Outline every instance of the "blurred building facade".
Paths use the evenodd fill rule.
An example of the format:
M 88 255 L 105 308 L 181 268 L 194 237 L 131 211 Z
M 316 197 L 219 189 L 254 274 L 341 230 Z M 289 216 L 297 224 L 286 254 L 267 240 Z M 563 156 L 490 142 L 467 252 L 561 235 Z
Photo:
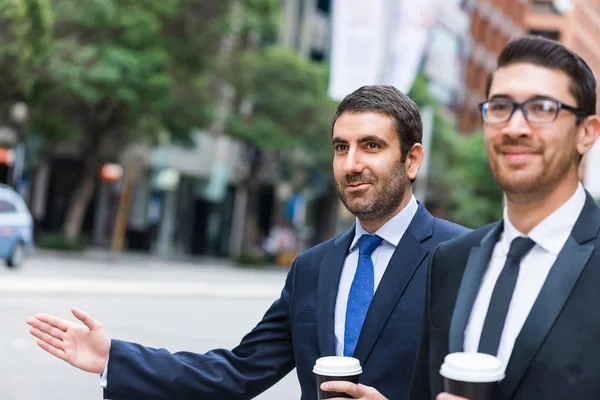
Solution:
M 480 128 L 482 124 L 478 106 L 485 98 L 485 84 L 488 73 L 495 68 L 497 57 L 502 48 L 511 38 L 526 33 L 525 24 L 526 12 L 528 8 L 528 0 L 464 0 L 463 8 L 470 18 L 470 32 L 468 44 L 465 48 L 466 57 L 465 102 L 460 118 L 459 127 L 460 131 L 466 133 L 474 129 Z
M 546 37 L 560 42 L 572 49 L 586 61 L 598 79 L 600 75 L 600 0 L 533 0 L 527 14 L 525 24 L 529 33 Z M 596 108 L 600 113 L 600 103 Z
M 345 209 L 339 202 L 331 174 L 326 172 L 302 166 L 303 155 L 298 152 L 292 155 L 297 161 L 298 168 L 295 168 L 291 176 L 284 180 L 278 181 L 276 189 L 278 206 L 275 207 L 275 222 L 284 220 L 289 224 L 296 225 L 297 231 L 301 236 L 305 246 L 314 245 L 330 238 L 339 230 L 336 226 L 338 220 L 336 210 Z M 279 44 L 317 62 L 328 62 L 331 55 L 332 21 L 332 0 L 282 0 L 283 14 L 279 37 Z M 303 225 L 305 229 L 297 229 Z M 343 213 L 342 217 L 349 217 Z M 297 221 L 299 215 L 301 221 Z
M 331 0 L 283 0 L 282 6 L 283 10 L 283 20 L 280 28 L 279 43 L 283 46 L 295 50 L 299 53 L 314 60 L 319 61 L 329 59 L 331 40 Z
M 529 33 L 559 41 L 573 50 L 584 59 L 594 73 L 598 84 L 597 92 L 600 97 L 600 0 L 533 0 L 529 8 L 525 21 L 526 27 Z M 600 198 L 600 143 L 597 143 L 583 161 L 580 170 L 580 177 L 586 187 L 596 198 Z M 600 113 L 600 102 L 597 102 L 597 113 Z
M 463 82 L 465 81 L 465 64 L 466 56 L 465 51 L 468 47 L 470 30 L 469 17 L 462 6 L 463 0 L 444 0 L 438 2 L 439 7 L 435 22 L 432 26 L 422 66 L 421 72 L 428 78 L 430 93 L 435 99 L 449 111 L 448 115 L 456 115 L 464 105 L 466 93 Z

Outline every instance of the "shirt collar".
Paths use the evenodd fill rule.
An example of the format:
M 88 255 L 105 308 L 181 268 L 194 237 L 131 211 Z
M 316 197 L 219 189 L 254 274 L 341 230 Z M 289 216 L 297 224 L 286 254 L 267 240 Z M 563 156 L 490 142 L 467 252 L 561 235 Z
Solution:
M 579 183 L 575 193 L 560 207 L 534 227 L 528 235 L 534 242 L 545 250 L 557 256 L 568 239 L 585 204 L 586 196 L 583 186 Z M 511 242 L 517 237 L 522 236 L 526 236 L 517 230 L 509 220 L 506 207 L 503 214 L 504 226 L 503 238 L 501 240 L 503 245 L 503 249 L 507 254 Z
M 418 209 L 418 204 L 413 194 L 408 204 L 399 212 L 378 229 L 374 234 L 380 237 L 385 241 L 396 247 L 406 231 Z M 350 251 L 354 251 L 359 238 L 364 234 L 369 234 L 362 226 L 357 217 L 355 225 L 355 235 L 350 247 Z

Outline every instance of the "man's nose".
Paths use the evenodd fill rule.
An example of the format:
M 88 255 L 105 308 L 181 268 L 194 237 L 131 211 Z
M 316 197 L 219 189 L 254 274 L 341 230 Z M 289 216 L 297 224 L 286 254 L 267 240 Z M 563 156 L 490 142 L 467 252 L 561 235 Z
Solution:
M 360 173 L 364 169 L 364 165 L 361 160 L 360 154 L 354 149 L 350 149 L 347 154 L 343 164 L 343 170 L 345 174 L 349 174 Z
M 503 129 L 503 133 L 510 136 L 518 137 L 531 134 L 531 128 L 529 123 L 526 118 L 523 109 L 517 108 Z

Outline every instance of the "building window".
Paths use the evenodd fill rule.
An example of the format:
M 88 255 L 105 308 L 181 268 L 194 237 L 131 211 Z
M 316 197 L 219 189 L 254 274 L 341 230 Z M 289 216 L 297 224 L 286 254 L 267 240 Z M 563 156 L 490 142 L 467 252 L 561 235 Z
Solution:
M 549 15 L 558 14 L 556 10 L 553 5 L 553 2 L 548 0 L 532 0 L 531 4 L 529 9 L 532 14 L 541 15 Z
M 12 203 L 10 201 L 4 200 L 0 200 L 0 213 L 13 213 L 17 212 L 16 206 Z
M 317 3 L 317 8 L 327 13 L 330 13 L 331 4 L 331 0 L 318 0 Z
M 557 41 L 559 41 L 560 37 L 559 31 L 534 30 L 530 30 L 529 33 L 532 35 L 540 36 L 549 39 Z

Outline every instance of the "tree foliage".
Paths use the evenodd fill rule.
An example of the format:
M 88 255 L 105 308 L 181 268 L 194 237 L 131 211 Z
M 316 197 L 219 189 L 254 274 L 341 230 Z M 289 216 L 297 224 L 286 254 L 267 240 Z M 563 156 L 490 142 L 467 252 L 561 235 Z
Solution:
M 0 98 L 0 120 L 10 124 L 7 114 L 8 109 L 16 101 L 27 100 L 31 93 L 37 74 L 43 66 L 47 48 L 52 39 L 53 14 L 49 0 L 2 0 L 0 4 L 0 87 L 2 91 Z
M 435 110 L 431 154 L 431 159 L 429 179 L 429 195 L 428 202 L 433 203 L 435 207 L 445 211 L 450 219 L 469 227 L 476 228 L 499 219 L 501 215 L 503 200 L 502 190 L 498 187 L 488 164 L 483 141 L 483 133 L 479 132 L 463 135 L 456 130 L 455 125 L 446 118 L 429 93 L 426 79 L 420 75 L 415 82 L 409 95 L 420 107 L 433 106 Z
M 290 50 L 277 46 L 270 46 L 259 51 L 244 54 L 238 59 L 236 85 L 241 97 L 250 100 L 253 105 L 253 111 L 247 116 L 242 113 L 233 114 L 229 120 L 228 131 L 234 136 L 249 142 L 262 149 L 288 149 L 300 146 L 304 148 L 314 161 L 328 160 L 331 155 L 330 140 L 331 119 L 336 104 L 327 97 L 327 86 L 328 72 L 326 66 L 312 61 Z

